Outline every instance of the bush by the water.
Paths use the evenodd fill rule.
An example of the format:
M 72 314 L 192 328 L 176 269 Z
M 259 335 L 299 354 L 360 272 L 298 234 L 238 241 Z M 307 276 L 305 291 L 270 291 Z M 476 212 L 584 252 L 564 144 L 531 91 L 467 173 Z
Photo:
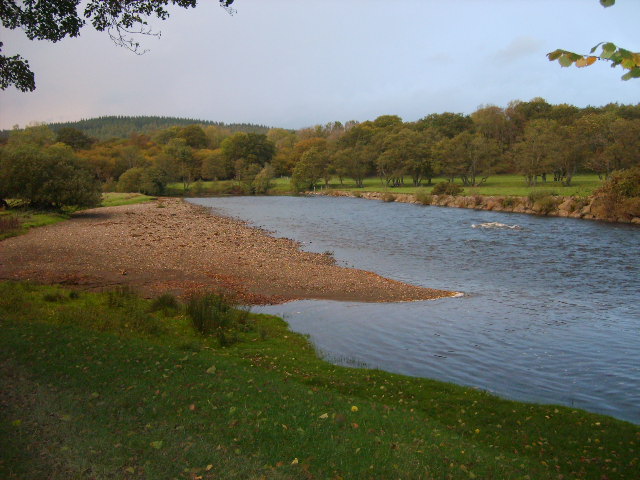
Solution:
M 558 196 L 558 192 L 551 190 L 534 190 L 529 193 L 527 197 L 529 201 L 532 205 L 542 199 L 546 197 L 553 197 Z
M 15 198 L 28 203 L 33 207 L 48 209 L 52 208 L 59 209 L 66 206 L 94 206 L 99 204 L 101 197 L 101 186 L 86 161 L 79 158 L 70 146 L 58 143 L 53 144 L 53 133 L 45 127 L 32 127 L 22 132 L 13 132 L 6 147 L 4 147 L 0 156 L 0 198 Z
M 432 202 L 433 197 L 432 194 L 428 193 L 426 189 L 420 189 L 416 191 L 415 197 L 417 202 L 422 204 L 425 205 L 430 205 Z
M 388 192 L 386 192 L 382 194 L 382 197 L 381 197 L 384 202 L 395 202 L 397 196 Z
M 212 294 L 205 294 L 192 297 L 188 302 L 186 307 L 186 311 L 191 320 L 193 326 L 196 331 L 205 336 L 214 335 L 216 336 L 221 346 L 225 346 L 238 342 L 238 331 L 248 331 L 251 329 L 249 310 L 234 308 L 234 305 L 227 299 L 220 295 Z
M 434 186 L 432 190 L 432 194 L 437 195 L 448 195 L 455 196 L 463 194 L 463 188 L 461 185 L 450 182 L 440 182 Z
M 615 172 L 611 176 L 594 195 L 595 199 L 592 208 L 594 212 L 600 217 L 608 219 L 628 221 L 634 217 L 640 217 L 640 166 Z

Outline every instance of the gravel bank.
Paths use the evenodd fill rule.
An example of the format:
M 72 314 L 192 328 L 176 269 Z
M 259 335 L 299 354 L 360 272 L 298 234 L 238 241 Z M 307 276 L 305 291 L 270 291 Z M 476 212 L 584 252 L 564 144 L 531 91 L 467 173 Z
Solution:
M 168 291 L 179 294 L 202 290 L 220 290 L 235 294 L 244 302 L 257 304 L 276 303 L 299 299 L 322 299 L 377 302 L 412 301 L 452 296 L 453 292 L 422 288 L 387 279 L 370 272 L 336 266 L 331 256 L 301 251 L 297 242 L 272 237 L 263 230 L 251 227 L 237 220 L 210 214 L 207 210 L 176 199 L 161 199 L 154 202 L 89 210 L 78 213 L 70 220 L 54 225 L 31 230 L 27 235 L 6 239 L 0 243 L 0 278 L 72 285 L 85 289 L 100 290 L 126 284 L 150 297 Z

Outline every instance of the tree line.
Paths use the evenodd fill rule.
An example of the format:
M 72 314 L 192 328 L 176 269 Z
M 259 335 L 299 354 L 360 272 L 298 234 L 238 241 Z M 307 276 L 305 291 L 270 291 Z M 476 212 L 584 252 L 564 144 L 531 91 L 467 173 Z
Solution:
M 414 122 L 405 122 L 397 115 L 384 115 L 369 121 L 332 122 L 295 131 L 274 127 L 263 133 L 234 131 L 223 124 L 196 123 L 172 126 L 147 133 L 133 132 L 128 137 L 99 141 L 74 127 L 62 127 L 55 132 L 47 126 L 38 126 L 12 132 L 0 151 L 0 197 L 16 196 L 16 184 L 25 183 L 25 179 L 11 176 L 12 172 L 25 171 L 20 165 L 33 165 L 54 151 L 85 171 L 105 190 L 135 191 L 155 195 L 166 194 L 169 182 L 180 182 L 187 192 L 196 180 L 234 180 L 239 193 L 266 193 L 273 177 L 289 177 L 294 190 L 311 189 L 336 179 L 342 184 L 347 178 L 361 188 L 366 177 L 377 176 L 382 184 L 390 188 L 405 185 L 429 185 L 436 176 L 466 186 L 479 186 L 494 174 L 520 174 L 529 186 L 551 180 L 568 186 L 577 172 L 594 172 L 606 179 L 615 171 L 640 165 L 640 105 L 609 104 L 603 107 L 579 108 L 568 104 L 552 105 L 539 97 L 526 102 L 513 100 L 507 107 L 482 106 L 470 115 L 446 112 L 430 114 Z

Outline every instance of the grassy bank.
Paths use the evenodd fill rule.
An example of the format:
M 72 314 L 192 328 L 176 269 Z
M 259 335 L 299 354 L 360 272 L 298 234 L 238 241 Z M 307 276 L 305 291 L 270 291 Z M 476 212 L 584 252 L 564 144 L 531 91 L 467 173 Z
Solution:
M 498 175 L 490 176 L 487 181 L 478 187 L 465 187 L 464 194 L 469 195 L 500 196 L 527 196 L 533 192 L 540 191 L 553 191 L 556 195 L 585 197 L 590 196 L 603 182 L 594 174 L 579 174 L 574 177 L 571 186 L 564 186 L 560 183 L 550 180 L 546 182 L 541 181 L 534 187 L 527 186 L 523 177 L 519 175 Z M 409 177 L 405 178 L 405 186 L 390 188 L 385 187 L 378 177 L 372 177 L 365 179 L 363 188 L 356 188 L 355 182 L 348 178 L 343 179 L 342 184 L 337 177 L 331 180 L 327 187 L 322 181 L 322 189 L 330 189 L 377 192 L 389 191 L 395 193 L 415 194 L 419 190 L 430 194 L 435 184 L 446 181 L 444 178 L 434 178 L 431 186 L 413 187 Z M 227 180 L 225 181 L 207 181 L 192 185 L 186 195 L 197 196 L 233 194 L 240 194 L 241 190 L 237 182 Z M 273 179 L 269 193 L 273 195 L 284 195 L 292 193 L 289 177 Z M 171 183 L 168 192 L 172 195 L 185 195 L 182 183 Z
M 103 193 L 101 207 L 107 207 L 133 204 L 147 202 L 155 199 L 156 197 L 149 196 L 137 193 L 120 193 L 110 192 L 108 193 Z
M 0 240 L 26 233 L 32 228 L 54 224 L 69 219 L 71 214 L 78 209 L 64 209 L 61 211 L 48 211 L 36 210 L 18 205 L 14 205 L 10 210 L 0 210 Z M 102 199 L 101 207 L 115 206 L 139 203 L 151 200 L 156 198 L 136 193 L 104 193 Z
M 635 478 L 638 467 L 640 427 L 625 422 L 564 407 L 530 405 L 500 399 L 474 389 L 377 371 L 336 367 L 318 359 L 305 338 L 289 331 L 282 320 L 266 315 L 251 315 L 228 336 L 223 349 L 219 336 L 197 334 L 183 308 L 173 308 L 170 299 L 153 304 L 123 291 L 107 294 L 76 293 L 52 287 L 5 283 L 0 284 L 0 457 L 0 478 L 226 478 L 449 478 L 456 479 Z

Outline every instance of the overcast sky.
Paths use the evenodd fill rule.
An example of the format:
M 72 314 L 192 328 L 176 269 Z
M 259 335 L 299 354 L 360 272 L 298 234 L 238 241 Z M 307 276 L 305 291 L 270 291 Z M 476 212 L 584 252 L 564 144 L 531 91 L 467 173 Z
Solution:
M 563 68 L 547 60 L 544 54 L 559 47 L 584 52 L 601 40 L 611 41 L 636 51 L 640 50 L 640 0 L 618 0 L 617 5 L 604 10 L 597 0 L 235 0 L 236 15 L 231 16 L 218 6 L 217 0 L 203 0 L 197 10 L 175 10 L 168 22 L 154 22 L 154 28 L 162 32 L 161 38 L 147 37 L 140 39 L 149 52 L 141 57 L 114 45 L 107 36 L 86 27 L 80 37 L 55 43 L 29 41 L 21 32 L 0 31 L 5 54 L 22 53 L 36 73 L 37 91 L 23 94 L 12 88 L 0 93 L 0 129 L 35 122 L 70 121 L 106 115 L 159 115 L 298 128 L 331 121 L 366 120 L 385 114 L 399 114 L 406 122 L 443 111 L 470 113 L 483 104 L 507 105 L 510 100 L 542 97 L 551 103 L 569 103 L 579 106 L 640 102 L 640 80 L 620 81 L 623 71 L 600 61 L 587 69 Z

